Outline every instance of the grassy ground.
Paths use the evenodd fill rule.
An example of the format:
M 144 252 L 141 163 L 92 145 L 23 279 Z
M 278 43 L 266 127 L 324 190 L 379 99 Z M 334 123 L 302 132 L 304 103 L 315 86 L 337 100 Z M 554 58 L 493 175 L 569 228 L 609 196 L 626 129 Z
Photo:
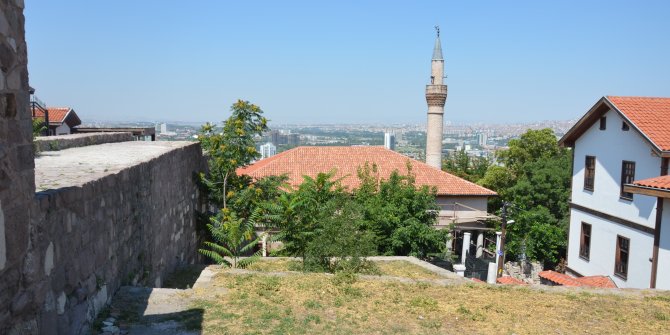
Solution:
M 403 277 L 413 279 L 440 279 L 442 277 L 435 273 L 413 264 L 405 261 L 376 261 L 374 263 L 380 275 L 399 277 Z M 257 262 L 248 267 L 247 270 L 266 272 L 301 271 L 301 262 L 296 260 L 284 259 L 279 259 L 270 261 L 266 260 Z
M 438 286 L 421 283 L 410 284 L 359 279 L 351 283 L 344 278 L 322 274 L 292 274 L 284 276 L 270 276 L 262 274 L 240 275 L 223 272 L 212 279 L 214 287 L 227 288 L 226 294 L 213 296 L 206 290 L 195 290 L 193 308 L 205 310 L 201 327 L 204 334 L 436 334 L 444 333 L 519 334 L 583 334 L 587 333 L 606 334 L 653 334 L 666 333 L 670 327 L 670 292 L 649 297 L 639 294 L 597 294 L 582 292 L 552 292 L 523 288 L 474 284 L 450 286 Z

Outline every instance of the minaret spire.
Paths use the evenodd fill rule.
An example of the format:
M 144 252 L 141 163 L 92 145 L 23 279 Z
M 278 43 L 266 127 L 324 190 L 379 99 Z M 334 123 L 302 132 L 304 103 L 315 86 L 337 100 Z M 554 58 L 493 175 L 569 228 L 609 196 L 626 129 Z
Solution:
M 443 85 L 444 73 L 444 62 L 440 40 L 440 33 L 439 26 L 435 26 L 437 34 L 431 64 L 431 78 L 430 83 L 426 87 L 426 98 L 428 106 L 427 134 L 426 153 L 426 163 L 436 168 L 441 169 L 442 163 L 442 144 L 444 107 L 447 96 L 447 85 Z
M 437 36 L 436 37 L 435 43 L 434 47 L 432 60 L 443 60 L 442 51 L 440 40 L 440 31 L 439 26 L 435 26 Z

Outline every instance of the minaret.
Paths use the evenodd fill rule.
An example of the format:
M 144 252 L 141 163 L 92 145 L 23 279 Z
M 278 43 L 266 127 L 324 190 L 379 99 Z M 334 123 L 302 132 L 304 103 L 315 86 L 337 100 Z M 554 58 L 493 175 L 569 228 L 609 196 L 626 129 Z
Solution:
M 428 106 L 427 132 L 426 153 L 426 163 L 431 166 L 441 169 L 442 162 L 442 144 L 444 107 L 447 96 L 447 85 L 443 85 L 444 71 L 444 59 L 443 59 L 438 26 L 436 26 L 437 35 L 433 52 L 431 68 L 431 76 L 430 83 L 426 87 L 426 98 Z

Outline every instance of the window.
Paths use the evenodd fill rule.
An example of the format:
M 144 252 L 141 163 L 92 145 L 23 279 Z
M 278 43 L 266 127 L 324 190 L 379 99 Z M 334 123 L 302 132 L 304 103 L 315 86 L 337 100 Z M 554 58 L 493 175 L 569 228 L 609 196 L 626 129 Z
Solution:
M 614 273 L 623 279 L 627 279 L 628 261 L 630 246 L 630 239 L 617 235 L 616 253 L 615 258 L 615 269 Z
M 635 162 L 627 161 L 622 162 L 621 178 L 620 193 L 620 197 L 631 200 L 633 199 L 633 193 L 624 192 L 624 185 L 632 183 L 634 181 L 635 169 Z
M 629 131 L 629 126 L 625 121 L 623 122 L 622 123 L 622 130 L 625 131 Z
M 595 156 L 586 156 L 585 163 L 584 185 L 584 189 L 589 191 L 593 191 L 594 190 L 595 168 Z
M 579 255 L 580 257 L 586 260 L 589 260 L 590 256 L 591 229 L 591 225 L 583 222 L 582 221 L 581 228 L 580 246 Z
M 606 130 L 606 117 L 601 117 L 600 120 L 600 125 L 599 129 L 602 130 Z

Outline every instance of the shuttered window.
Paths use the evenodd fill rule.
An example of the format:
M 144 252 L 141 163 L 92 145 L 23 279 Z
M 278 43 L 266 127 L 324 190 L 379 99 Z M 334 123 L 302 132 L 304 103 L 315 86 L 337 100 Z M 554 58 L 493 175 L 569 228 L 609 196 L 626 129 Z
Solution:
M 630 241 L 629 239 L 619 235 L 617 235 L 615 262 L 615 267 L 614 274 L 626 280 L 627 276 L 630 245 Z
M 580 247 L 579 256 L 586 260 L 590 260 L 590 253 L 591 231 L 591 225 L 586 223 L 582 222 L 581 226 Z
M 595 170 L 595 162 L 596 160 L 594 156 L 586 156 L 585 161 L 584 187 L 585 190 L 592 191 L 594 190 Z
M 621 179 L 620 192 L 620 197 L 625 199 L 632 200 L 633 198 L 633 194 L 628 192 L 624 192 L 624 185 L 632 183 L 634 181 L 635 171 L 635 162 L 629 161 L 622 161 Z

